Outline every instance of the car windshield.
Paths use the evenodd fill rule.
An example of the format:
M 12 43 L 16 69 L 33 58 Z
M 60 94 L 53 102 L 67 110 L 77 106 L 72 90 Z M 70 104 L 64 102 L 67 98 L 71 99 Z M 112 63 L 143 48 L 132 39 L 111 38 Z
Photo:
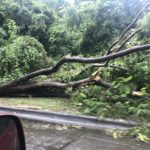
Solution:
M 150 0 L 0 0 L 0 112 L 13 113 L 21 119 L 25 131 L 27 150 L 43 150 L 54 149 L 73 150 L 106 149 L 117 150 L 121 149 L 125 150 L 130 149 L 150 149 L 150 132 L 149 128 L 150 120 Z M 13 128 L 13 123 L 5 119 L 0 122 L 0 139 L 9 128 Z M 15 134 L 15 130 L 11 132 Z

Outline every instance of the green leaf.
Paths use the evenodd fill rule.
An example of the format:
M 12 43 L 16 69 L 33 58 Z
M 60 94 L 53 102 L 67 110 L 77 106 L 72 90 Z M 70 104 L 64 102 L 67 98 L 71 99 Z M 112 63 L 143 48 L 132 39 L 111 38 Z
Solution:
M 149 139 L 147 136 L 140 133 L 138 133 L 137 140 L 142 141 L 140 142 L 145 142 L 146 143 L 150 141 L 150 137 Z
M 86 98 L 86 95 L 85 94 L 81 92 L 80 95 L 82 98 Z
M 124 78 L 123 81 L 126 82 L 127 82 L 133 79 L 133 77 L 131 76 L 127 77 L 129 78 Z

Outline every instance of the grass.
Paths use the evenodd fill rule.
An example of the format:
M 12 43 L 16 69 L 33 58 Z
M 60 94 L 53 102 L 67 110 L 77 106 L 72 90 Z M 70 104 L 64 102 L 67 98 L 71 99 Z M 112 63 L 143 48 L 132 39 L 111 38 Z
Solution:
M 26 108 L 42 110 L 46 110 L 62 112 L 74 114 L 80 114 L 76 107 L 68 100 L 67 99 L 55 98 L 0 98 L 0 106 L 12 106 L 20 108 Z

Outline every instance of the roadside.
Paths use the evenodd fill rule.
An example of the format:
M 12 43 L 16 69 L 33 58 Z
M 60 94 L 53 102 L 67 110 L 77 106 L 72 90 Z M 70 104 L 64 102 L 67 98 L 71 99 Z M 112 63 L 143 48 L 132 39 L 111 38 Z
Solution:
M 82 128 L 78 128 L 75 126 L 68 126 L 55 124 L 51 124 L 43 122 L 34 121 L 22 120 L 22 121 L 24 128 L 26 138 L 27 148 L 29 150 L 58 150 L 111 150 L 149 150 L 150 146 L 150 143 L 137 142 L 134 138 L 129 138 L 129 137 L 118 139 L 113 139 L 111 136 L 107 135 L 103 132 L 98 130 Z
M 53 111 L 62 112 L 70 114 L 81 114 L 78 110 L 68 99 L 56 98 L 0 98 L 0 106 L 12 106 L 18 108 L 37 109 L 35 110 L 48 110 Z
M 79 116 L 77 115 L 81 115 L 75 106 L 69 101 L 65 99 L 53 98 L 54 99 L 46 98 L 1 98 L 0 100 L 0 104 L 2 111 L 6 106 L 6 108 L 11 109 L 10 113 L 15 113 L 15 115 L 20 116 L 18 117 L 34 120 L 44 121 L 52 123 L 67 124 L 81 126 L 90 128 L 95 129 L 99 129 L 104 130 L 104 128 L 111 129 L 109 133 L 109 134 L 115 138 L 125 137 L 127 136 L 131 136 L 135 138 L 140 141 L 146 142 L 150 142 L 150 132 L 148 128 L 145 128 L 148 124 L 144 127 L 137 126 L 137 127 L 134 125 L 139 125 L 135 122 L 122 120 L 123 119 L 115 120 L 99 119 L 88 116 Z M 119 131 L 119 129 L 124 130 L 124 126 L 126 128 L 130 128 L 132 129 L 125 132 Z M 35 116 L 31 114 L 34 110 L 38 110 L 36 111 L 35 112 Z M 25 114 L 25 113 L 27 109 L 28 114 Z M 131 128 L 131 127 L 135 126 L 135 128 Z

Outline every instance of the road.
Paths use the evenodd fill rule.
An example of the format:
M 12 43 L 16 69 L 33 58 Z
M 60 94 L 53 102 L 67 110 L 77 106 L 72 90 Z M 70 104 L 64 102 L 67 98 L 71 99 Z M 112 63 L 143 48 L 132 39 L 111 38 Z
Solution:
M 46 123 L 42 122 L 22 120 L 23 125 L 25 133 L 26 140 L 27 150 L 121 150 L 150 150 L 150 144 L 136 142 L 135 139 L 130 138 L 118 139 L 114 139 L 100 131 L 82 128 L 75 126 L 74 127 L 55 124 Z

